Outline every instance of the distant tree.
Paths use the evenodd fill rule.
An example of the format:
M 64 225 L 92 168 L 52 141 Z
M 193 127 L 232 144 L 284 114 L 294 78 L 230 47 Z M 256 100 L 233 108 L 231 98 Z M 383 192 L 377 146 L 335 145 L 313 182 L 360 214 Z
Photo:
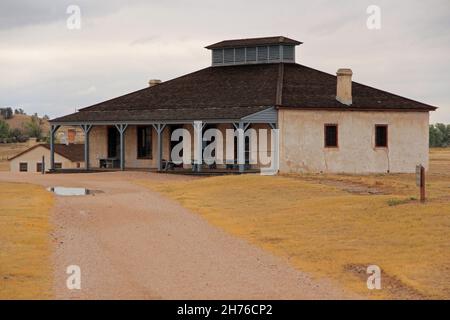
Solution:
M 29 122 L 25 123 L 25 130 L 26 134 L 30 137 L 34 137 L 38 139 L 40 139 L 42 138 L 42 134 L 41 121 L 36 115 L 33 115 L 30 120 Z
M 450 146 L 450 125 L 447 125 L 440 123 L 437 124 L 429 126 L 429 141 L 430 147 L 446 147 Z
M 0 112 L 1 116 L 3 116 L 4 119 L 11 119 L 13 116 L 13 112 L 12 108 L 8 107 L 4 108 L 0 108 Z
M 450 125 L 446 125 L 441 123 L 437 123 L 435 126 L 441 132 L 443 137 L 442 146 L 445 147 L 450 145 Z
M 440 131 L 433 125 L 429 125 L 429 146 L 432 147 L 438 147 L 441 145 L 442 141 L 442 135 Z
M 9 138 L 10 142 L 26 142 L 29 138 L 22 130 L 18 128 L 13 128 L 15 129 L 10 130 L 9 134 Z
M 0 119 L 0 138 L 3 139 L 8 138 L 9 136 L 9 125 L 4 120 Z
M 18 108 L 14 110 L 14 114 L 18 114 L 22 115 L 26 114 L 22 108 Z
M 39 140 L 42 142 L 49 144 L 50 142 L 50 130 L 49 130 L 46 135 L 45 135 Z M 57 138 L 55 135 L 55 140 L 57 140 Z
M 44 115 L 42 118 L 43 120 L 48 121 L 50 119 L 48 115 Z

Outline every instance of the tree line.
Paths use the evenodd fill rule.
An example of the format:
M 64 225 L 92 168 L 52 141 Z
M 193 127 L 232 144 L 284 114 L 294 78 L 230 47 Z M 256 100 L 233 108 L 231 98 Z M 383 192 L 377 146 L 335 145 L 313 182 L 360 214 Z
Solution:
M 24 110 L 21 108 L 17 108 L 13 110 L 11 107 L 7 107 L 3 108 L 0 108 L 0 116 L 2 116 L 5 120 L 13 118 L 13 116 L 19 114 L 24 115 L 26 114 Z
M 429 128 L 429 143 L 430 147 L 450 147 L 450 124 L 446 125 L 441 123 L 436 123 L 438 124 L 430 125 Z

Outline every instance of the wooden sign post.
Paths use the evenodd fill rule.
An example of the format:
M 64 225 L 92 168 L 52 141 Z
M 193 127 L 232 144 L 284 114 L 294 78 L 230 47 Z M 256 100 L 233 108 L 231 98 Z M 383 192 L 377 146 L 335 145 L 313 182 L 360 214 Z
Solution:
M 420 200 L 421 202 L 425 202 L 425 168 L 421 165 L 417 165 L 416 168 L 416 184 L 419 188 L 420 186 Z

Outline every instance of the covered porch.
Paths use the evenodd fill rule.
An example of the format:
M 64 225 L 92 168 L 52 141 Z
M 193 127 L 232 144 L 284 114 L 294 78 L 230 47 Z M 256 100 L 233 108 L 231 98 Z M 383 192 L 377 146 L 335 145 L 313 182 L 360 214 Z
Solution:
M 270 135 L 270 129 L 277 129 L 277 112 L 273 107 L 242 118 L 229 120 L 217 119 L 178 121 L 93 121 L 71 122 L 51 122 L 50 143 L 50 171 L 55 172 L 54 157 L 55 134 L 61 126 L 80 126 L 84 134 L 84 167 L 76 172 L 89 172 L 123 170 L 147 170 L 161 172 L 185 174 L 213 174 L 256 173 L 260 171 L 261 163 L 249 163 L 250 155 L 249 140 L 246 134 L 249 129 L 255 129 L 256 133 L 261 129 L 265 129 Z M 225 135 L 227 130 L 233 130 L 235 134 L 234 152 L 235 156 L 233 161 L 225 160 L 205 163 L 203 152 L 210 142 L 203 140 L 204 134 L 209 129 L 217 129 Z M 189 133 L 192 159 L 187 163 L 178 163 L 171 158 L 172 151 L 185 137 L 175 141 L 171 141 L 172 133 L 178 129 L 186 129 Z M 269 137 L 267 152 L 273 152 Z M 225 142 L 223 148 L 223 154 L 226 155 Z M 243 132 L 242 136 L 237 132 Z M 196 159 L 202 159 L 201 163 Z

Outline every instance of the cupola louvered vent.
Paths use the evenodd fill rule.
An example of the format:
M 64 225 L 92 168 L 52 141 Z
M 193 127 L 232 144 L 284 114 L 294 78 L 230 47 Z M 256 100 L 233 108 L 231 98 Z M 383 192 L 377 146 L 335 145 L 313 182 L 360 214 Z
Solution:
M 269 46 L 269 60 L 279 60 L 280 58 L 280 47 L 282 46 L 276 45 L 277 46 L 271 45 L 273 46 Z
M 295 63 L 295 46 L 296 46 L 302 43 L 285 37 L 272 37 L 268 38 L 260 38 L 233 40 L 228 40 L 217 43 L 205 48 L 212 50 L 212 66 L 223 66 L 241 64 L 281 63 Z
M 255 62 L 257 61 L 256 56 L 256 47 L 248 47 L 250 48 L 246 48 L 246 61 L 249 63 Z
M 236 48 L 235 51 L 235 62 L 238 63 L 244 63 L 246 58 L 246 48 Z
M 224 49 L 224 63 L 233 63 L 234 61 L 234 49 Z
M 293 46 L 283 46 L 283 58 L 287 60 L 295 60 L 295 47 Z
M 223 63 L 223 50 L 219 50 L 215 49 L 217 50 L 212 50 L 212 60 L 213 64 Z
M 257 47 L 257 53 L 258 61 L 263 62 L 267 61 L 268 59 L 268 47 L 264 47 L 260 46 L 262 47 Z

